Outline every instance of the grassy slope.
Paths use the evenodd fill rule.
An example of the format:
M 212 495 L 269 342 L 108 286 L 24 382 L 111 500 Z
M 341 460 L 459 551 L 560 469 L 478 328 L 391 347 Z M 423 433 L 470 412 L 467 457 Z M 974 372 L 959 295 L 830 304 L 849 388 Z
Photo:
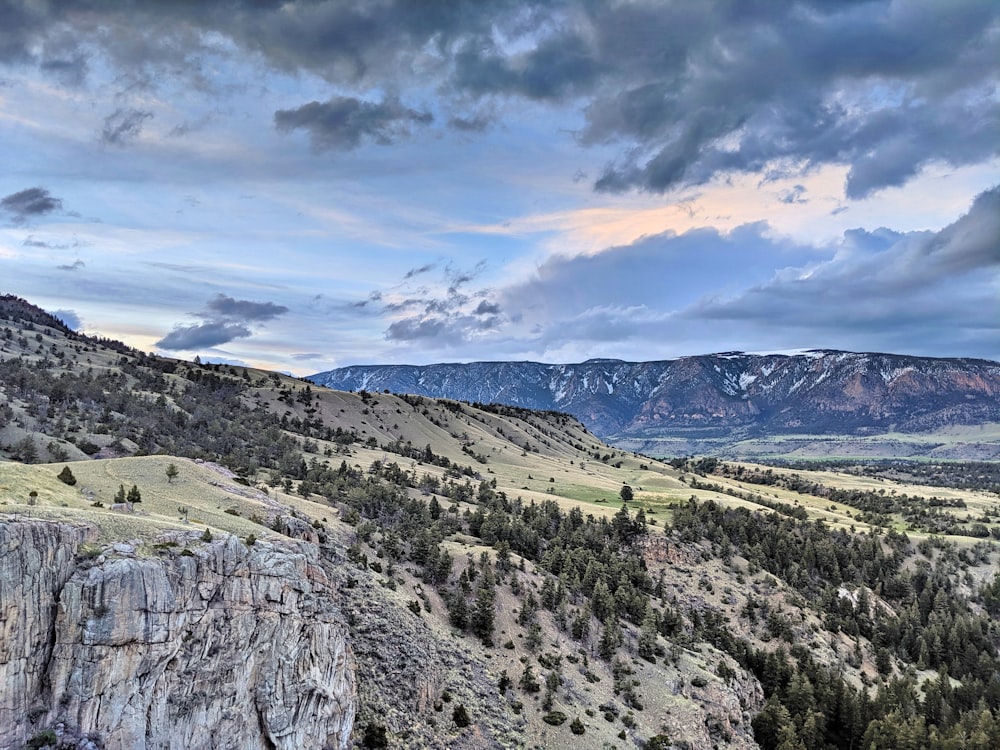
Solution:
M 327 425 L 357 432 L 363 441 L 373 438 L 378 446 L 397 441 L 421 448 L 429 444 L 435 454 L 448 457 L 455 464 L 473 467 L 485 481 L 496 480 L 498 489 L 530 501 L 553 500 L 565 509 L 579 503 L 596 515 L 615 513 L 620 505 L 618 493 L 624 483 L 636 489 L 634 507 L 642 507 L 655 515 L 668 513 L 670 505 L 694 495 L 743 506 L 748 502 L 704 489 L 692 490 L 669 464 L 605 445 L 573 418 L 547 413 L 520 413 L 515 416 L 502 416 L 452 402 L 424 399 L 415 405 L 390 394 L 363 395 L 327 390 L 284 375 L 250 369 L 248 373 L 252 385 L 245 400 L 249 408 L 261 403 L 277 413 L 299 418 L 320 417 Z M 94 485 L 96 496 L 108 504 L 119 483 L 138 484 L 143 491 L 146 511 L 176 522 L 178 505 L 194 502 L 183 494 L 183 476 L 176 486 L 166 485 L 163 470 L 170 459 L 151 457 L 135 464 L 151 468 L 133 475 L 109 462 L 104 479 L 92 475 L 91 461 L 73 461 L 74 471 Z M 67 369 L 118 370 L 124 354 L 111 348 L 70 339 L 58 330 L 37 325 L 34 331 L 25 331 L 26 347 L 13 340 L 0 340 L 0 359 L 18 355 L 35 362 L 44 357 L 61 357 Z M 845 474 L 798 471 L 802 476 L 832 487 L 870 487 L 903 494 L 962 498 L 968 506 L 967 515 L 975 515 L 996 504 L 996 498 L 983 493 L 892 483 Z M 341 460 L 367 468 L 376 460 L 395 462 L 407 471 L 443 477 L 444 469 L 375 448 L 352 445 L 345 451 L 335 444 L 318 441 L 318 452 L 306 457 L 337 464 Z M 803 505 L 812 515 L 837 524 L 863 526 L 854 519 L 855 510 L 845 507 L 831 509 L 826 501 L 776 488 L 749 485 L 712 476 L 709 481 L 735 490 L 760 493 L 771 499 Z M 45 447 L 51 437 L 33 432 L 23 404 L 7 396 L 23 426 L 11 423 L 0 437 L 0 445 L 10 445 L 26 434 L 34 434 L 41 460 L 51 460 Z M 1000 436 L 1000 425 L 985 425 L 973 428 L 950 428 L 927 438 L 943 443 L 993 440 Z M 217 519 L 219 508 L 198 508 L 205 522 L 225 530 L 229 518 Z M 85 458 L 72 444 L 56 439 L 72 460 Z M 308 388 L 316 395 L 311 408 L 295 399 Z M 86 438 L 102 446 L 112 442 L 112 436 L 88 434 Z M 224 508 L 223 499 L 238 497 L 213 488 L 209 493 Z M 69 509 L 83 502 L 78 496 L 66 500 Z M 180 374 L 165 376 L 180 385 L 186 382 Z M 483 465 L 462 449 L 487 458 Z M 293 397 L 279 401 L 282 390 Z M 914 439 L 900 434 L 891 439 Z M 18 323 L 1 323 L 16 329 Z M 769 441 L 779 446 L 781 437 Z
M 485 481 L 497 481 L 497 489 L 529 501 L 553 500 L 567 508 L 580 503 L 588 513 L 611 515 L 619 508 L 618 491 L 625 482 L 637 490 L 633 507 L 644 507 L 661 527 L 668 518 L 670 506 L 693 495 L 735 505 L 753 504 L 705 489 L 691 490 L 688 478 L 667 464 L 603 445 L 574 420 L 550 414 L 498 415 L 429 399 L 416 406 L 389 394 L 358 395 L 310 387 L 316 396 L 310 407 L 293 399 L 279 400 L 281 391 L 303 394 L 307 384 L 293 378 L 249 370 L 253 387 L 245 398 L 248 408 L 259 402 L 288 417 L 320 416 L 330 426 L 351 430 L 379 445 L 399 440 L 420 448 L 429 444 L 434 453 L 479 471 Z M 336 511 L 318 496 L 306 499 L 270 488 L 267 495 L 244 486 L 207 464 L 166 456 L 139 456 L 30 466 L 0 461 L 0 512 L 97 524 L 105 542 L 138 539 L 151 544 L 165 532 L 196 531 L 206 526 L 216 532 L 265 536 L 274 533 L 256 521 L 291 508 L 311 521 L 320 521 L 348 544 L 354 531 L 336 520 Z M 812 647 L 816 654 L 843 652 L 850 648 L 843 636 L 824 632 L 807 606 L 766 573 L 751 574 L 738 558 L 730 566 L 701 554 L 696 546 L 679 552 L 686 560 L 668 564 L 670 589 L 679 599 L 702 598 L 737 621 L 750 586 L 797 612 L 806 625 L 815 625 Z M 683 720 L 695 703 L 689 681 L 696 674 L 710 681 L 721 655 L 703 644 L 703 653 L 684 651 L 676 667 L 633 661 L 648 708 L 637 716 L 646 737 L 661 725 Z M 497 642 L 513 641 L 514 649 L 486 649 L 467 638 L 469 652 L 498 672 L 503 668 L 516 680 L 527 652 L 515 616 L 519 600 L 505 584 L 498 593 Z M 829 486 L 875 488 L 915 495 L 962 497 L 972 514 L 996 505 L 997 498 L 983 493 L 926 488 L 831 472 L 795 472 Z M 866 527 L 855 519 L 856 510 L 775 487 L 764 487 L 712 476 L 702 480 L 803 507 L 832 525 Z M 305 458 L 368 467 L 375 461 L 394 461 L 407 471 L 444 477 L 444 469 L 371 447 L 317 442 L 317 450 Z M 60 334 L 42 328 L 41 350 L 61 352 L 75 367 L 116 368 L 121 355 L 109 349 L 81 353 Z M 605 664 L 590 660 L 602 681 L 591 684 L 567 666 L 578 701 L 564 707 L 570 715 L 610 699 L 612 679 Z M 542 723 L 528 698 L 526 732 L 539 746 L 574 742 L 565 725 L 557 730 Z M 143 500 L 134 515 L 93 507 L 90 496 L 108 506 L 118 486 L 141 488 Z M 595 717 L 581 716 L 587 726 L 586 747 L 615 742 L 620 723 L 606 723 L 598 711 Z M 421 584 L 404 566 L 387 594 L 405 608 Z M 457 536 L 445 543 L 456 559 L 456 575 L 467 560 L 485 550 L 471 540 Z M 429 591 L 435 614 L 423 617 L 445 637 L 454 639 L 439 596 Z M 566 641 L 545 612 L 540 614 L 547 643 Z M 79 483 L 70 489 L 55 478 L 62 466 L 70 465 Z M 523 583 L 538 589 L 542 579 L 528 563 Z M 168 483 L 165 467 L 176 463 L 181 475 Z M 866 646 L 863 671 L 872 674 L 870 654 Z M 30 419 L 19 404 L 17 414 L 30 429 Z M 39 492 L 35 505 L 27 503 L 30 490 Z M 487 457 L 483 465 L 462 449 Z M 108 436 L 90 435 L 91 440 L 109 442 Z M 759 646 L 760 642 L 749 632 L 741 634 Z M 666 686 L 686 685 L 680 694 Z M 37 442 L 43 447 L 48 436 L 39 435 Z M 42 356 L 33 350 L 24 353 L 30 358 Z

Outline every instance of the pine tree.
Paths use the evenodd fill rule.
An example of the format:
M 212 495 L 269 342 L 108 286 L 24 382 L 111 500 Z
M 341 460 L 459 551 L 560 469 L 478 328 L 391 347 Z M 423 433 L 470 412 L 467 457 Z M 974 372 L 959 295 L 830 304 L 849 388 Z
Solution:
M 449 620 L 453 627 L 457 628 L 464 631 L 468 624 L 468 609 L 463 592 L 459 589 L 453 593 L 449 600 L 448 605 Z
M 484 568 L 477 590 L 475 604 L 472 612 L 470 624 L 472 632 L 477 636 L 487 645 L 492 645 L 492 638 L 495 620 L 495 580 L 491 565 Z
M 57 476 L 60 481 L 70 486 L 74 486 L 77 482 L 77 481 L 70 468 L 66 465 Z
M 658 625 L 656 614 L 652 608 L 647 608 L 646 614 L 643 618 L 638 643 L 638 653 L 640 657 L 652 663 L 656 663 L 656 658 L 655 653 L 657 645 Z
M 609 661 L 613 656 L 622 642 L 623 637 L 620 622 L 616 614 L 608 617 L 604 623 L 600 639 L 598 645 L 598 653 L 604 659 Z
M 590 610 L 588 606 L 584 605 L 582 609 L 578 610 L 571 625 L 571 633 L 573 638 L 578 641 L 582 641 L 587 638 L 589 634 L 590 614 Z
M 141 494 L 137 486 L 134 484 L 128 492 L 126 499 L 128 503 L 136 504 L 141 502 Z

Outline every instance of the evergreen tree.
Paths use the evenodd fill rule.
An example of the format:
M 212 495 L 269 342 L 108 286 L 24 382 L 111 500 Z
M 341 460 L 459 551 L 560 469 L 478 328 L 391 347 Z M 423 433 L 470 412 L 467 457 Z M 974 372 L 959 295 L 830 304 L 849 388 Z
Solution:
M 449 621 L 454 627 L 464 631 L 468 624 L 468 609 L 466 601 L 460 588 L 451 594 L 448 604 Z
M 605 660 L 610 661 L 621 644 L 623 637 L 620 621 L 617 616 L 612 615 L 605 620 L 598 645 L 598 654 Z
M 492 638 L 495 620 L 495 580 L 491 565 L 485 565 L 477 590 L 475 603 L 470 620 L 470 626 L 473 633 L 477 636 L 487 645 L 492 645 Z
M 656 658 L 655 654 L 657 645 L 658 623 L 655 611 L 651 608 L 648 608 L 642 622 L 638 644 L 638 653 L 640 657 L 652 663 L 656 663 Z

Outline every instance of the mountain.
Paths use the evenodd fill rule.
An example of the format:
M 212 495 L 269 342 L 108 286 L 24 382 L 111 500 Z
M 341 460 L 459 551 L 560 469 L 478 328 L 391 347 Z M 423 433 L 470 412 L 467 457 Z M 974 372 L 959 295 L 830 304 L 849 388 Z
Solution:
M 25 300 L 0 299 L 0 623 L 0 748 L 244 747 L 249 748 L 450 747 L 606 746 L 626 733 L 643 740 L 668 726 L 694 745 L 753 750 L 751 719 L 764 703 L 760 683 L 750 672 L 698 635 L 699 650 L 629 666 L 628 703 L 619 697 L 622 672 L 615 659 L 634 651 L 656 571 L 664 566 L 631 540 L 658 528 L 617 510 L 621 487 L 631 481 L 651 518 L 670 497 L 725 497 L 711 490 L 691 490 L 675 468 L 608 447 L 570 416 L 509 407 L 474 408 L 451 400 L 331 391 L 275 372 L 154 357 L 120 343 L 77 334 Z M 610 622 L 609 598 L 592 612 L 580 582 L 593 565 L 630 610 L 630 620 Z M 576 527 L 574 574 L 562 582 L 541 555 L 566 544 L 554 534 Z M 670 697 L 671 716 L 637 709 L 643 689 L 650 699 L 696 679 L 700 687 Z M 681 580 L 674 598 L 694 598 L 694 585 Z M 670 548 L 671 560 L 694 558 L 697 552 Z M 667 653 L 654 631 L 643 641 Z M 726 682 L 713 676 L 720 662 L 728 669 Z M 605 630 L 604 656 L 593 655 Z
M 905 355 L 817 350 L 794 355 L 756 355 L 734 352 L 641 363 L 605 359 L 559 365 L 524 362 L 479 362 L 464 364 L 353 366 L 312 375 L 311 381 L 335 389 L 389 391 L 489 403 L 496 402 L 536 409 L 559 410 L 575 416 L 599 436 L 618 446 L 639 447 L 663 441 L 721 441 L 728 446 L 739 440 L 778 435 L 843 435 L 859 437 L 889 433 L 927 433 L 957 425 L 977 425 L 1000 422 L 1000 363 L 979 359 L 914 357 Z
M 699 456 L 662 462 L 609 446 L 566 413 L 407 395 L 329 390 L 276 372 L 153 357 L 122 344 L 76 334 L 22 299 L 0 298 L 0 750 L 111 750 L 146 747 L 298 749 L 355 748 L 710 748 L 745 750 L 790 748 L 1000 748 L 1000 633 L 999 464 L 928 462 L 847 472 L 775 469 Z

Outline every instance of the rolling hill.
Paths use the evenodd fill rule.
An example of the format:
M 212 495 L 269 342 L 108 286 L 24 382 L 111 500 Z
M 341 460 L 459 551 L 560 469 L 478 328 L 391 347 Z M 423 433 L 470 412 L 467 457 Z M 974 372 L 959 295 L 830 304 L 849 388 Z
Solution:
M 663 462 L 607 445 L 568 413 L 361 389 L 338 392 L 277 373 L 153 357 L 118 343 L 77 335 L 22 299 L 2 298 L 0 307 L 0 747 L 131 747 L 139 744 L 207 748 L 222 735 L 247 748 L 716 747 L 720 748 L 849 747 L 990 747 L 1000 740 L 1000 711 L 991 676 L 1000 671 L 1000 579 L 996 578 L 1000 508 L 987 466 L 980 480 L 949 488 L 947 465 L 920 484 L 845 472 L 782 470 L 701 457 Z M 132 486 L 137 502 L 115 503 Z

